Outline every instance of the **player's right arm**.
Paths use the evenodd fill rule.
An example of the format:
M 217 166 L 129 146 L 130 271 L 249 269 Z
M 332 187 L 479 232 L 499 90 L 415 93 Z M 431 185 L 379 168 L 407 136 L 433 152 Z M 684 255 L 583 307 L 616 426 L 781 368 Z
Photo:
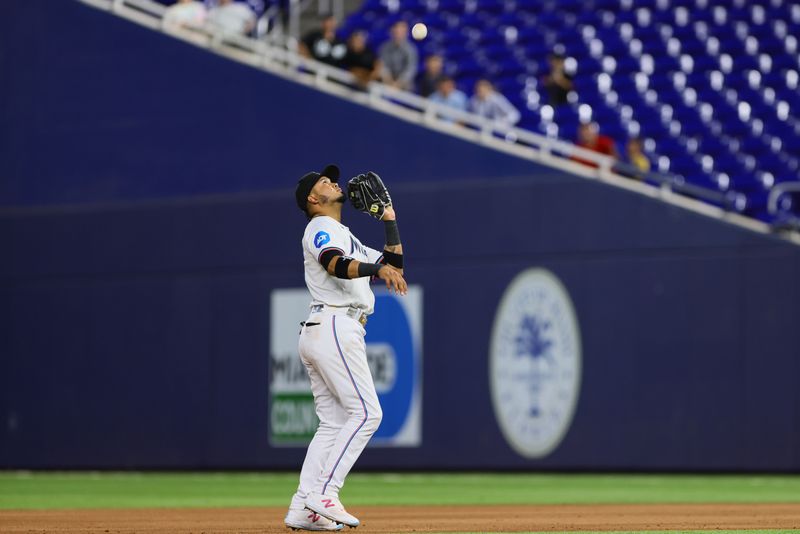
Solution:
M 320 254 L 319 261 L 329 274 L 341 279 L 352 279 L 364 277 L 376 277 L 382 279 L 386 283 L 387 289 L 401 295 L 405 295 L 407 291 L 407 284 L 402 275 L 396 268 L 386 265 L 363 262 L 344 256 L 340 249 L 330 248 Z

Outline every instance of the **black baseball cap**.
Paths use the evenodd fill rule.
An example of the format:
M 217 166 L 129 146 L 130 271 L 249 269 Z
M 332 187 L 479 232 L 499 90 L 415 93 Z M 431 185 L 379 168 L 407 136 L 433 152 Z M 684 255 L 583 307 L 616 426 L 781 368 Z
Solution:
M 325 177 L 329 178 L 334 183 L 338 182 L 340 174 L 339 167 L 333 164 L 329 164 L 320 172 L 310 172 L 301 177 L 296 188 L 296 199 L 298 206 L 303 212 L 307 214 L 307 199 L 314 186 L 320 178 Z

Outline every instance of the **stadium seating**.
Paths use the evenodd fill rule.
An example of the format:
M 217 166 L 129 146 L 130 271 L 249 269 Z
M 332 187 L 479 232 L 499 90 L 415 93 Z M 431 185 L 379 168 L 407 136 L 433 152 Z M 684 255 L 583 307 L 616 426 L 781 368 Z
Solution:
M 342 24 L 343 37 L 357 29 L 369 32 L 369 41 L 375 48 L 387 39 L 389 26 L 399 18 L 428 25 L 428 37 L 418 44 L 422 57 L 435 52 L 444 54 L 447 70 L 469 95 L 476 78 L 486 76 L 522 111 L 521 127 L 553 136 L 573 140 L 580 120 L 591 118 L 600 124 L 601 131 L 615 139 L 621 154 L 627 138 L 638 135 L 645 139 L 645 151 L 657 171 L 679 174 L 690 184 L 725 192 L 740 192 L 747 195 L 746 214 L 767 220 L 766 206 L 768 191 L 778 182 L 797 181 L 800 174 L 800 42 L 800 0 L 777 0 L 368 0 Z M 550 108 L 541 79 L 547 71 L 547 54 L 558 48 L 564 49 L 576 89 L 568 105 Z

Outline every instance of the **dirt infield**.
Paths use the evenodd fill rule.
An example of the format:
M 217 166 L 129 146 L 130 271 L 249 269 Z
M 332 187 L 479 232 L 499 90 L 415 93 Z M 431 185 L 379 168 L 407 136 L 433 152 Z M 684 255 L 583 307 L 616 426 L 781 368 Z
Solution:
M 362 523 L 356 533 L 449 532 L 488 532 L 614 530 L 800 529 L 800 504 L 741 504 L 719 505 L 596 505 L 484 506 L 373 507 L 354 507 L 351 511 L 361 517 Z M 285 510 L 281 508 L 241 508 L 195 509 L 172 509 L 80 510 L 46 511 L 0 511 L 0 533 L 81 532 L 116 533 L 288 533 L 282 521 Z

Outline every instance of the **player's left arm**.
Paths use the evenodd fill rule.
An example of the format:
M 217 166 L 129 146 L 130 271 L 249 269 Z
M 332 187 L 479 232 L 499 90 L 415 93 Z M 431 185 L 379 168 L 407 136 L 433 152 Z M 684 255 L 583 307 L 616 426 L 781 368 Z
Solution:
M 398 229 L 395 210 L 392 205 L 386 206 L 382 220 L 384 222 L 386 241 L 383 252 L 383 261 L 387 264 L 397 269 L 403 275 L 403 251 Z

